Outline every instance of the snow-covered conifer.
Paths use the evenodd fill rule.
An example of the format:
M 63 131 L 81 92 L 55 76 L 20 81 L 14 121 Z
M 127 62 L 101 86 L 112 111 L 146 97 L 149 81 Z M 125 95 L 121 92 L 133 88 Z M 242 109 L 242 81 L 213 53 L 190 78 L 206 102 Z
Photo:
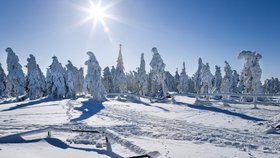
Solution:
M 188 91 L 188 77 L 186 73 L 185 66 L 185 62 L 183 62 L 183 68 L 181 73 L 180 74 L 180 79 L 179 88 L 178 86 L 179 93 L 187 93 Z
M 175 91 L 178 92 L 179 92 L 178 88 L 180 83 L 180 76 L 178 72 L 178 68 L 177 67 L 174 78 L 175 82 Z
M 80 94 L 84 92 L 84 72 L 83 68 L 80 68 L 78 71 L 77 87 L 76 91 L 78 95 L 79 94 Z
M 220 67 L 216 65 L 215 68 L 214 82 L 213 85 L 213 93 L 220 93 L 221 91 L 222 77 L 221 73 L 221 69 Z
M 7 96 L 7 89 L 8 91 L 7 87 L 8 89 L 7 84 L 7 77 L 1 65 L 1 62 L 0 64 L 0 98 L 8 97 Z
M 102 81 L 105 88 L 106 92 L 111 93 L 113 92 L 113 77 L 110 71 L 110 69 L 111 68 L 107 67 L 103 70 L 103 76 Z
M 176 90 L 175 78 L 171 75 L 169 71 L 166 71 L 165 74 L 165 83 L 168 90 L 169 91 L 173 92 L 174 91 Z
M 25 93 L 25 77 L 23 72 L 22 67 L 19 63 L 19 59 L 17 55 L 15 54 L 11 48 L 7 48 L 6 51 L 8 53 L 7 57 L 7 61 L 8 75 L 7 74 L 8 82 L 8 91 L 10 96 L 19 98 L 18 97 L 21 95 L 24 95 Z
M 233 72 L 231 68 L 231 67 L 227 61 L 225 61 L 225 65 L 224 70 L 225 74 L 222 81 L 221 90 L 222 93 L 230 93 L 232 90 L 233 80 L 232 76 Z
M 65 97 L 66 90 L 65 83 L 64 74 L 64 70 L 61 64 L 58 60 L 56 56 L 53 56 L 52 59 L 53 59 L 52 63 L 47 70 L 47 75 L 46 79 L 47 83 L 48 95 L 50 98 L 61 98 Z
M 113 81 L 115 89 L 114 91 L 117 93 L 123 93 L 127 92 L 127 81 L 126 76 L 124 72 L 124 67 L 122 55 L 122 49 L 120 44 L 120 48 L 118 57 L 116 70 L 114 74 L 114 83 Z
M 231 92 L 234 93 L 240 93 L 238 86 L 240 76 L 239 78 L 239 75 L 236 70 L 233 70 L 232 79 L 232 83 Z
M 204 93 L 212 93 L 213 83 L 214 77 L 210 70 L 210 67 L 208 63 L 205 64 L 207 65 L 203 65 L 201 71 L 201 81 L 202 85 L 201 92 Z
M 262 71 L 259 64 L 259 60 L 263 57 L 258 53 L 249 51 L 243 51 L 239 53 L 238 59 L 245 59 L 246 62 L 245 63 L 242 71 L 240 76 L 240 80 L 244 85 L 244 87 L 242 93 L 257 94 L 262 94 L 263 92 L 262 84 L 260 78 L 261 80 L 261 77 Z
M 95 56 L 92 52 L 87 52 L 87 54 L 89 57 L 89 59 L 84 64 L 88 66 L 87 71 L 87 73 L 85 79 L 85 84 L 87 92 L 92 95 L 93 99 L 98 101 L 102 101 L 106 100 L 105 96 L 106 92 L 101 80 L 101 68 Z
M 198 63 L 198 68 L 195 74 L 194 75 L 193 80 L 194 78 L 194 88 L 196 93 L 200 93 L 201 88 L 202 84 L 201 79 L 202 68 L 204 64 L 203 65 L 202 60 L 203 59 L 199 58 Z
M 65 80 L 65 84 L 66 92 L 65 97 L 70 98 L 75 98 L 76 96 L 76 92 L 78 85 L 78 77 L 79 73 L 77 68 L 73 65 L 71 61 L 68 60 L 68 63 L 67 63 L 64 76 Z
M 155 48 L 152 48 L 152 52 L 154 53 L 152 59 L 150 63 L 151 68 L 151 96 L 156 97 L 165 97 L 167 93 L 167 88 L 165 84 L 165 65 L 159 53 L 158 52 L 157 48 L 153 47 Z
M 148 91 L 148 75 L 147 77 L 145 66 L 144 53 L 141 54 L 140 68 L 138 70 L 138 74 L 137 78 L 139 86 L 139 94 L 141 95 L 145 95 L 143 96 L 147 95 Z
M 127 83 L 127 91 L 131 93 L 136 94 L 140 91 L 139 90 L 137 78 L 138 75 L 137 72 L 133 71 L 128 72 L 130 73 L 126 73 Z
M 28 59 L 27 57 L 27 62 L 28 62 L 26 67 L 27 67 L 26 87 L 27 94 L 28 96 L 31 100 L 40 98 L 46 95 L 46 82 L 42 72 L 39 66 L 36 62 L 35 56 L 31 54 L 30 54 Z

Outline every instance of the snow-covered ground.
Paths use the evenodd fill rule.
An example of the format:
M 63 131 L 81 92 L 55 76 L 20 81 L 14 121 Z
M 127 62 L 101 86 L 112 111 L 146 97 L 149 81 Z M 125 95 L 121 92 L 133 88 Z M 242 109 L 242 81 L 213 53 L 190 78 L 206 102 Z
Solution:
M 51 131 L 51 137 L 48 137 L 47 132 L 37 133 L 33 135 L 15 135 L 7 139 L 0 138 L 0 157 L 26 157 L 30 158 L 47 157 L 126 157 L 139 155 L 147 153 L 160 157 L 182 158 L 189 157 L 273 157 L 280 157 L 280 134 L 276 133 L 267 135 L 266 131 L 280 122 L 280 106 L 258 105 L 258 109 L 253 109 L 253 105 L 240 104 L 230 104 L 230 107 L 225 107 L 220 102 L 209 105 L 203 104 L 194 105 L 195 98 L 183 96 L 176 96 L 177 104 L 167 103 L 152 103 L 147 99 L 141 98 L 141 102 L 130 98 L 121 101 L 110 99 L 102 104 L 87 98 L 79 98 L 75 100 L 66 99 L 62 100 L 41 99 L 39 100 L 7 103 L 0 103 L 0 137 L 51 127 L 58 129 L 69 129 L 69 131 Z M 89 133 L 81 133 L 71 132 L 70 129 L 89 130 L 96 130 L 104 132 L 103 134 Z M 108 137 L 110 144 L 106 144 L 105 136 Z

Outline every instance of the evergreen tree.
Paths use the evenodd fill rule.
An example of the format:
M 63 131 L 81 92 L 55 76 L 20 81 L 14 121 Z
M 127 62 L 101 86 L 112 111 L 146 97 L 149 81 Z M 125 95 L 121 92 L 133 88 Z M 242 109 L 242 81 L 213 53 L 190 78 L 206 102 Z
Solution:
M 35 57 L 31 54 L 30 54 L 28 59 L 27 57 L 27 70 L 26 87 L 27 95 L 31 100 L 40 98 L 46 95 L 46 83 L 45 78 L 39 66 L 36 62 L 36 61 Z
M 7 61 L 8 75 L 7 74 L 8 82 L 8 88 L 9 96 L 15 97 L 19 98 L 18 97 L 25 94 L 25 77 L 23 72 L 22 67 L 19 63 L 19 59 L 17 55 L 15 54 L 11 48 L 7 48 L 6 51 L 8 53 L 7 57 Z
M 153 54 L 154 52 L 152 59 L 150 63 L 151 68 L 151 96 L 156 97 L 165 97 L 167 94 L 167 88 L 165 82 L 165 65 L 159 53 L 158 52 L 157 48 L 154 47 L 152 50 Z
M 144 53 L 141 54 L 140 68 L 138 70 L 137 83 L 138 81 L 139 92 L 137 92 L 141 95 L 145 95 L 143 96 L 147 95 L 148 91 L 148 75 L 147 77 L 145 66 Z
M 48 96 L 51 98 L 61 98 L 65 97 L 66 89 L 64 75 L 64 70 L 61 64 L 58 60 L 56 56 L 53 56 L 52 59 L 53 59 L 52 63 L 47 70 L 47 75 L 46 79 L 47 83 Z
M 194 75 L 193 80 L 194 78 L 194 88 L 196 93 L 200 93 L 201 87 L 202 87 L 202 83 L 201 78 L 202 68 L 204 64 L 203 65 L 202 60 L 203 59 L 199 58 L 198 63 L 198 68 L 195 74 Z
M 201 90 L 202 93 L 212 93 L 212 92 L 214 77 L 211 72 L 210 69 L 210 67 L 208 63 L 205 64 L 207 65 L 203 65 L 201 71 L 201 81 L 202 85 Z
M 137 72 L 133 71 L 130 71 L 130 72 L 126 74 L 127 82 L 127 88 L 128 92 L 135 94 L 137 94 L 139 91 L 138 83 L 137 78 L 138 74 L 137 76 Z
M 225 65 L 224 70 L 225 74 L 222 81 L 221 90 L 222 93 L 228 93 L 232 92 L 232 88 L 231 90 L 233 83 L 233 78 L 232 76 L 233 72 L 230 65 L 229 65 L 227 61 L 225 61 Z
M 178 72 L 178 68 L 177 67 L 174 78 L 175 82 L 175 91 L 178 92 L 179 92 L 178 88 L 180 83 L 180 76 Z
M 66 94 L 65 94 L 67 98 L 75 98 L 76 96 L 76 91 L 78 87 L 78 79 L 79 73 L 77 68 L 73 65 L 71 61 L 68 60 L 68 64 L 66 65 L 65 76 L 64 74 L 65 82 Z
M 239 53 L 238 59 L 245 59 L 246 62 L 245 63 L 242 71 L 240 77 L 240 82 L 244 84 L 243 88 L 242 93 L 249 94 L 261 94 L 263 93 L 262 84 L 260 80 L 261 78 L 262 71 L 259 64 L 259 60 L 263 57 L 261 55 L 255 52 L 247 51 L 243 51 Z
M 171 72 L 166 71 L 165 74 L 165 83 L 168 90 L 169 91 L 173 92 L 173 90 L 174 92 L 176 88 L 175 85 L 175 78 L 169 73 Z
M 1 62 L 0 65 L 0 98 L 4 98 L 7 97 L 8 90 L 7 83 L 7 77 L 1 65 Z
M 119 56 L 118 57 L 116 70 L 114 74 L 114 82 L 115 92 L 118 93 L 126 93 L 127 91 L 127 81 L 126 76 L 124 72 L 124 67 L 122 55 L 122 49 L 120 44 Z
M 105 88 L 106 92 L 111 93 L 113 92 L 113 77 L 110 71 L 109 67 L 106 67 L 103 71 L 103 76 L 102 81 Z
M 179 80 L 180 78 L 179 89 L 178 87 L 179 93 L 187 93 L 188 91 L 188 77 L 186 73 L 185 66 L 185 62 L 183 62 L 183 67 L 182 71 L 180 75 L 180 76 Z
M 80 94 L 84 92 L 84 71 L 82 67 L 78 70 L 77 86 L 77 91 L 76 89 L 78 95 L 79 94 Z
M 87 52 L 87 54 L 89 57 L 89 59 L 84 64 L 88 66 L 87 73 L 85 79 L 85 83 L 87 92 L 92 95 L 93 99 L 99 101 L 104 101 L 106 100 L 105 96 L 106 92 L 101 80 L 101 68 L 95 56 L 92 52 Z
M 221 68 L 219 66 L 215 66 L 215 71 L 216 69 L 214 79 L 214 87 L 213 92 L 216 93 L 220 93 L 221 91 L 222 77 L 221 72 Z
M 239 75 L 236 70 L 233 70 L 232 79 L 232 85 L 231 92 L 236 93 L 241 93 L 239 90 L 238 85 L 240 76 Z

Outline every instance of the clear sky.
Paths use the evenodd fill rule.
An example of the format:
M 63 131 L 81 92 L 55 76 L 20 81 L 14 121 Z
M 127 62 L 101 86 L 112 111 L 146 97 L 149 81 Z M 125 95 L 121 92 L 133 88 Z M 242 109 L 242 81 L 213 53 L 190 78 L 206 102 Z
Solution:
M 233 69 L 240 71 L 244 62 L 237 59 L 238 53 L 243 50 L 250 50 L 259 52 L 263 57 L 261 64 L 263 71 L 263 78 L 280 77 L 280 5 L 280 1 L 276 0 L 111 0 L 102 0 L 102 7 L 115 2 L 115 5 L 106 10 L 106 14 L 110 14 L 115 19 L 104 18 L 110 32 L 105 32 L 101 22 L 97 22 L 97 26 L 92 30 L 92 20 L 82 23 L 80 22 L 90 14 L 82 11 L 81 7 L 89 8 L 91 3 L 87 0 L 0 0 L 0 61 L 6 69 L 6 55 L 5 48 L 10 47 L 19 55 L 21 65 L 26 65 L 26 59 L 30 53 L 34 54 L 42 70 L 46 69 L 51 63 L 51 56 L 56 55 L 61 63 L 65 65 L 69 58 L 76 66 L 84 66 L 84 62 L 87 58 L 86 51 L 93 51 L 102 67 L 116 65 L 119 44 L 123 44 L 123 55 L 126 71 L 136 69 L 140 63 L 140 53 L 145 53 L 146 67 L 149 71 L 149 65 L 152 55 L 151 51 L 152 47 L 157 47 L 168 69 L 173 75 L 177 67 L 180 71 L 184 60 L 188 75 L 192 75 L 196 71 L 198 58 L 202 57 L 204 63 L 208 61 L 214 74 L 214 65 L 224 66 L 225 59 L 229 62 Z

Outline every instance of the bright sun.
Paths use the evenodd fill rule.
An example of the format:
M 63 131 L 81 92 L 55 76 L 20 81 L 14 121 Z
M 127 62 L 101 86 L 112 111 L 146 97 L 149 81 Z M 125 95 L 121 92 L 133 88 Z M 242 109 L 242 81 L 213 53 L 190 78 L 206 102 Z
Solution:
M 108 33 L 110 30 L 106 23 L 104 19 L 107 18 L 113 19 L 116 20 L 116 18 L 106 12 L 113 6 L 117 4 L 116 3 L 104 5 L 104 7 L 101 3 L 101 0 L 98 0 L 97 3 L 95 3 L 91 0 L 89 0 L 89 7 L 80 7 L 81 9 L 87 13 L 87 15 L 80 23 L 92 22 L 92 30 L 94 30 L 98 23 L 101 23 L 103 27 L 103 31 L 106 33 Z

